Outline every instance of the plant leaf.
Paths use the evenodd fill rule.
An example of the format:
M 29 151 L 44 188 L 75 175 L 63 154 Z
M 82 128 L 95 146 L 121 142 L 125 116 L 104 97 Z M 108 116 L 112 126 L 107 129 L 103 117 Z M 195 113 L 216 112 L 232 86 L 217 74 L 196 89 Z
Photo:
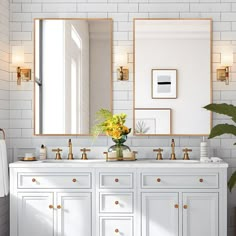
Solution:
M 236 170 L 231 176 L 228 182 L 228 187 L 231 193 L 233 187 L 235 186 L 236 182 Z
M 232 118 L 233 121 L 236 122 L 236 106 L 235 106 L 231 104 L 221 103 L 223 104 L 219 104 L 211 103 L 213 104 L 206 105 L 204 108 L 213 112 L 216 112 L 217 113 L 226 115 Z
M 210 134 L 208 138 L 210 139 L 215 137 L 218 136 L 225 134 L 232 134 L 236 136 L 236 126 L 227 124 L 219 124 L 215 126 L 212 129 Z

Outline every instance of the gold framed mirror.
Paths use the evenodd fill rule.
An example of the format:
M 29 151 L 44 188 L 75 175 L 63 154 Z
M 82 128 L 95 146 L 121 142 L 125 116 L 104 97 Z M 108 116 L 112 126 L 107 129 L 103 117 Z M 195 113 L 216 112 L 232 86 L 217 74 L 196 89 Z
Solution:
M 112 19 L 93 19 L 87 18 L 69 19 L 42 18 L 44 19 L 34 19 L 35 34 L 34 53 L 35 78 L 34 89 L 34 134 L 37 135 L 75 136 L 84 135 L 90 135 L 92 126 L 95 119 L 95 113 L 102 108 L 112 110 L 112 45 L 113 23 Z
M 134 105 L 133 115 L 134 117 L 134 135 L 146 135 L 150 136 L 163 135 L 169 136 L 178 135 L 192 135 L 203 136 L 209 134 L 212 126 L 212 120 L 211 113 L 202 108 L 212 102 L 212 86 L 211 65 L 212 43 L 212 19 L 161 19 L 157 18 L 151 19 L 136 18 L 134 21 Z M 165 110 L 160 113 L 160 109 Z M 167 112 L 169 108 L 172 112 Z

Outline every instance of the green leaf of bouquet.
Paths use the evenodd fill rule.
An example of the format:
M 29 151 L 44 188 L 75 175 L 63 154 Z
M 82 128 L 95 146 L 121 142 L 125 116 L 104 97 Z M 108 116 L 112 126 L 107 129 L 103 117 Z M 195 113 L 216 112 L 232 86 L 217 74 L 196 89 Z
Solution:
M 204 108 L 213 112 L 215 112 L 221 114 L 226 115 L 232 118 L 233 121 L 236 122 L 236 106 L 235 106 L 231 104 L 222 103 L 220 104 L 219 104 L 214 103 L 210 104 L 204 107 Z
M 209 136 L 209 139 L 225 134 L 232 134 L 236 136 L 236 126 L 228 124 L 219 124 L 214 127 L 213 127 Z
M 235 186 L 236 182 L 236 170 L 231 176 L 228 182 L 228 187 L 231 193 L 233 187 Z

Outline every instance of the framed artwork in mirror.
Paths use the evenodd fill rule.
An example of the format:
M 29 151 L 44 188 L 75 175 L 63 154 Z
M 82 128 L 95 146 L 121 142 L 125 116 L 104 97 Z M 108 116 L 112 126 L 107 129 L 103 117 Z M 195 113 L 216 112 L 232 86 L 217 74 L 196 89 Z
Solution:
M 154 109 L 156 108 L 151 109 L 137 108 L 135 110 L 135 131 L 136 135 L 153 135 L 157 134 L 164 135 L 168 135 L 172 133 L 171 128 L 172 127 L 171 122 L 171 109 L 167 108 L 162 108 Z
M 173 99 L 177 98 L 177 70 L 175 69 L 152 69 L 152 98 L 154 99 L 165 98 L 169 98 Z

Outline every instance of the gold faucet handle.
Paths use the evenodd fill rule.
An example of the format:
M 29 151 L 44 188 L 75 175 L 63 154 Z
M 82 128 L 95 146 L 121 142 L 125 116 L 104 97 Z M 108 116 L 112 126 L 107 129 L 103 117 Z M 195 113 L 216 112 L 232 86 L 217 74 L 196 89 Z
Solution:
M 61 154 L 59 153 L 63 150 L 59 148 L 55 149 L 52 149 L 53 152 L 56 152 L 56 157 L 55 158 L 56 160 L 60 160 L 61 158 Z
M 87 157 L 87 153 L 85 153 L 91 151 L 91 149 L 88 149 L 84 148 L 79 150 L 82 152 L 82 156 L 81 159 L 83 160 L 87 160 L 88 158 Z
M 188 152 L 191 152 L 193 150 L 191 149 L 186 148 L 182 150 L 184 153 L 183 161 L 184 160 L 189 160 L 189 156 Z
M 159 148 L 160 149 L 153 149 L 153 152 L 157 152 L 157 156 L 156 160 L 163 160 L 162 155 L 163 149 Z

